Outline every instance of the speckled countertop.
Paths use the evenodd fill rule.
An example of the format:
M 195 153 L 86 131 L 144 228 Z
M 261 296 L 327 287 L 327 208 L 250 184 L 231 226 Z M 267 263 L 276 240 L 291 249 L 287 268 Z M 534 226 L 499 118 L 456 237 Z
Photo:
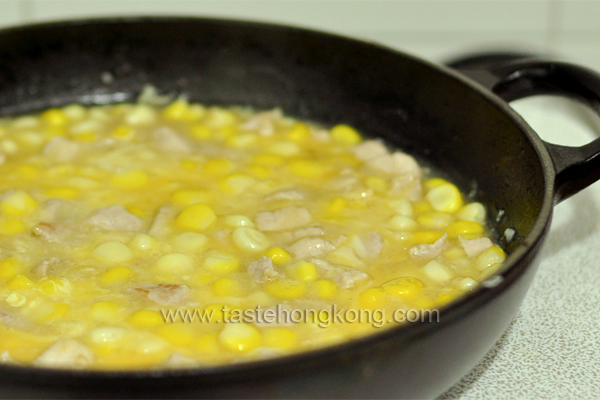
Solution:
M 539 270 L 518 314 L 501 339 L 471 372 L 437 399 L 511 399 L 520 398 L 583 399 L 600 398 L 600 184 L 596 183 L 556 207 L 551 229 L 544 248 L 539 256 L 541 260 Z M 546 97 L 539 97 L 510 103 L 545 140 L 564 145 L 581 145 L 600 135 L 600 119 L 588 110 L 567 101 Z

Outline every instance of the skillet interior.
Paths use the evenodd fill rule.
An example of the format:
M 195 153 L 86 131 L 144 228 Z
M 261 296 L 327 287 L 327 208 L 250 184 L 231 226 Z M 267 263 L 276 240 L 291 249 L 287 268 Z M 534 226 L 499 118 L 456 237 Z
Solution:
M 0 33 L 0 115 L 19 114 L 75 102 L 97 104 L 134 100 L 145 84 L 152 83 L 161 93 L 184 94 L 191 100 L 211 104 L 231 104 L 250 105 L 262 110 L 280 106 L 287 114 L 329 125 L 342 121 L 353 125 L 369 136 L 382 137 L 390 144 L 405 150 L 449 177 L 467 192 L 476 187 L 477 197 L 490 206 L 493 218 L 498 210 L 505 210 L 505 216 L 498 225 L 499 233 L 509 227 L 516 228 L 520 241 L 532 230 L 548 199 L 547 174 L 542 167 L 538 148 L 527 139 L 529 132 L 508 116 L 505 109 L 450 73 L 442 73 L 440 68 L 414 58 L 366 43 L 292 28 L 227 21 L 154 19 L 150 22 L 144 19 L 113 23 L 88 21 L 6 30 Z M 509 315 L 520 301 L 513 302 L 504 314 Z M 309 396 L 305 389 L 297 386 L 296 391 Z M 389 345 L 381 345 L 378 352 L 389 350 Z M 498 317 L 504 327 L 509 320 Z M 341 378 L 334 374 L 327 383 Z M 294 370 L 288 365 L 280 373 Z M 151 374 L 134 374 L 143 379 Z M 347 385 L 341 380 L 337 388 Z M 108 83 L 106 72 L 113 78 Z M 182 377 L 195 374 L 181 373 Z

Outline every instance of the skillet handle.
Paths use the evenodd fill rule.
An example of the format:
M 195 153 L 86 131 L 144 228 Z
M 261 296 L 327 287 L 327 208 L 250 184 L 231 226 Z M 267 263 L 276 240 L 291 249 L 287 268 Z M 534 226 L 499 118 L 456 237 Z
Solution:
M 558 95 L 578 100 L 589 106 L 600 116 L 600 74 L 586 68 L 571 64 L 546 60 L 537 57 L 514 53 L 490 53 L 457 60 L 447 64 L 486 87 L 507 102 L 534 95 Z M 559 203 L 600 179 L 600 137 L 581 147 L 564 146 L 544 142 L 551 156 L 556 174 L 555 185 L 555 202 Z

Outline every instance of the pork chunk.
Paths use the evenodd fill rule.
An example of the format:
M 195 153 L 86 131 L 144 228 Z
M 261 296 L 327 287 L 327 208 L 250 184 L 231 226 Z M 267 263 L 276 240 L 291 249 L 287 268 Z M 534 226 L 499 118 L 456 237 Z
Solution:
M 167 284 L 158 284 L 158 285 L 136 288 L 135 291 L 144 295 L 150 300 L 161 305 L 179 305 L 186 301 L 189 297 L 189 287 L 185 285 Z
M 170 128 L 166 127 L 157 128 L 153 133 L 152 138 L 154 146 L 157 150 L 172 153 L 188 153 L 192 151 L 192 145 L 187 140 L 183 138 Z
M 174 212 L 173 206 L 168 205 L 163 205 L 156 213 L 149 229 L 148 234 L 152 236 L 163 236 L 169 233 L 170 227 L 170 222 L 172 219 Z
M 272 281 L 280 277 L 281 276 L 278 271 L 274 267 L 271 258 L 265 256 L 259 260 L 252 263 L 248 265 L 248 271 L 255 281 L 260 283 Z
M 335 250 L 335 246 L 331 242 L 319 238 L 311 237 L 305 237 L 292 244 L 289 249 L 296 257 L 300 259 L 304 259 L 308 257 L 318 257 L 328 253 Z
M 492 241 L 488 238 L 478 238 L 469 240 L 465 239 L 461 236 L 459 236 L 459 240 L 468 257 L 474 257 L 476 256 L 488 248 L 493 246 Z
M 421 259 L 432 259 L 440 255 L 443 249 L 447 236 L 445 233 L 442 237 L 432 244 L 421 244 L 411 248 L 408 253 L 414 258 Z
M 256 222 L 259 230 L 266 231 L 276 231 L 293 229 L 307 225 L 311 222 L 311 217 L 309 211 L 305 208 L 293 206 L 292 207 L 288 207 L 272 212 L 261 212 L 256 215 Z
M 87 220 L 89 224 L 111 231 L 141 231 L 144 222 L 136 216 L 130 213 L 121 205 L 112 205 L 98 210 L 90 215 Z
M 82 145 L 59 136 L 55 136 L 46 145 L 43 150 L 43 153 L 51 160 L 57 162 L 68 162 L 73 160 L 81 151 Z
M 83 368 L 93 362 L 94 356 L 92 351 L 87 347 L 76 340 L 68 338 L 58 340 L 46 350 L 34 361 L 34 365 L 43 367 L 56 368 Z
M 347 270 L 342 270 L 336 275 L 334 279 L 339 285 L 342 289 L 352 289 L 358 284 L 365 281 L 371 279 L 371 276 L 365 272 L 357 269 L 349 269 Z

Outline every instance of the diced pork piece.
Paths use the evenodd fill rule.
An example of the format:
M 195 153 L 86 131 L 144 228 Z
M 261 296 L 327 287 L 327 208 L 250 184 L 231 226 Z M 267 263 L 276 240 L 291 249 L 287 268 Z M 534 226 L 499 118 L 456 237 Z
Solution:
M 362 239 L 366 251 L 364 256 L 360 257 L 369 258 L 373 258 L 377 257 L 383 248 L 383 239 L 379 233 L 379 232 L 372 231 L 366 233 Z
M 252 263 L 248 265 L 248 271 L 255 281 L 260 283 L 272 281 L 280 277 L 281 276 L 278 271 L 274 267 L 271 258 L 265 256 L 259 260 Z
M 241 128 L 247 130 L 253 130 L 258 132 L 262 136 L 270 136 L 274 134 L 275 130 L 274 120 L 281 119 L 283 115 L 280 109 L 275 109 L 273 110 L 259 113 L 249 119 L 241 125 Z
M 353 189 L 355 185 L 358 181 L 357 177 L 353 176 L 342 176 L 331 181 L 328 185 L 332 190 L 337 191 L 347 191 Z
M 136 216 L 130 213 L 121 205 L 112 205 L 107 207 L 100 209 L 93 213 L 88 217 L 87 222 L 95 226 L 111 231 L 141 231 L 144 222 Z
M 371 276 L 365 272 L 357 269 L 341 270 L 340 273 L 334 279 L 339 285 L 342 289 L 352 289 L 358 284 L 365 281 L 371 279 Z
M 421 176 L 421 169 L 415 159 L 411 156 L 405 153 L 399 152 L 394 152 L 392 155 L 393 164 L 392 171 L 393 174 L 401 175 L 405 175 L 419 177 Z
M 295 256 L 296 258 L 303 259 L 310 257 L 318 257 L 328 253 L 335 250 L 335 246 L 330 242 L 319 238 L 311 237 L 305 237 L 292 244 L 289 249 Z
M 55 136 L 46 145 L 43 150 L 44 154 L 51 160 L 57 162 L 68 162 L 73 160 L 79 153 L 82 147 L 80 143 L 74 142 L 59 136 Z
M 174 213 L 174 209 L 169 205 L 163 205 L 156 213 L 149 229 L 148 234 L 152 236 L 163 236 L 169 233 L 170 229 L 170 223 L 172 219 Z
M 179 305 L 189 298 L 189 287 L 185 285 L 167 284 L 158 284 L 158 285 L 143 287 L 134 289 L 135 291 L 144 295 L 150 300 L 161 305 Z
M 298 239 L 309 236 L 320 236 L 325 234 L 324 229 L 320 227 L 314 226 L 311 227 L 303 228 L 296 231 L 293 234 L 296 239 Z
M 459 240 L 468 257 L 474 257 L 476 256 L 488 248 L 493 246 L 492 241 L 488 238 L 478 238 L 469 240 L 465 239 L 461 236 L 459 236 Z
M 53 257 L 43 261 L 36 266 L 32 268 L 31 272 L 35 275 L 39 277 L 43 277 L 47 276 L 56 270 L 56 269 L 60 263 L 60 259 L 56 258 L 57 257 Z
M 311 217 L 309 211 L 305 208 L 293 206 L 281 209 L 274 212 L 261 212 L 256 215 L 256 222 L 259 230 L 266 231 L 275 231 L 292 229 L 307 225 L 311 222 Z
M 311 259 L 310 262 L 314 264 L 316 266 L 319 276 L 325 277 L 329 277 L 330 273 L 336 269 L 339 269 L 339 267 L 334 267 L 333 265 L 326 261 L 321 259 Z
M 175 369 L 180 368 L 194 368 L 199 366 L 199 363 L 195 360 L 185 356 L 181 355 L 180 353 L 174 352 L 168 358 L 163 361 L 161 365 L 162 367 Z
M 421 244 L 411 248 L 409 251 L 409 253 L 412 257 L 420 259 L 432 259 L 440 255 L 443 249 L 447 236 L 445 233 L 442 237 L 435 242 L 431 244 Z
M 37 366 L 55 368 L 82 368 L 92 363 L 94 358 L 93 353 L 90 349 L 76 340 L 68 338 L 58 340 L 40 355 L 33 363 Z
M 265 198 L 265 201 L 274 201 L 295 200 L 300 200 L 304 199 L 304 195 L 301 193 L 297 191 L 293 190 L 288 190 L 286 191 L 282 191 L 271 195 Z
M 51 243 L 60 243 L 66 241 L 72 232 L 71 226 L 65 224 L 51 223 L 42 222 L 37 224 L 32 228 L 32 232 L 33 236 L 37 237 L 44 241 Z
M 165 127 L 161 127 L 154 131 L 152 137 L 154 146 L 157 150 L 165 152 L 174 153 L 188 153 L 192 151 L 192 146 L 187 140 L 183 138 L 174 131 L 169 128 Z
M 389 154 L 387 149 L 384 144 L 379 141 L 373 140 L 366 140 L 352 149 L 356 157 L 364 161 L 371 160 L 381 156 Z
M 40 219 L 44 221 L 54 221 L 65 213 L 66 211 L 71 209 L 67 206 L 70 204 L 66 201 L 61 199 L 52 199 L 44 202 L 40 210 Z

